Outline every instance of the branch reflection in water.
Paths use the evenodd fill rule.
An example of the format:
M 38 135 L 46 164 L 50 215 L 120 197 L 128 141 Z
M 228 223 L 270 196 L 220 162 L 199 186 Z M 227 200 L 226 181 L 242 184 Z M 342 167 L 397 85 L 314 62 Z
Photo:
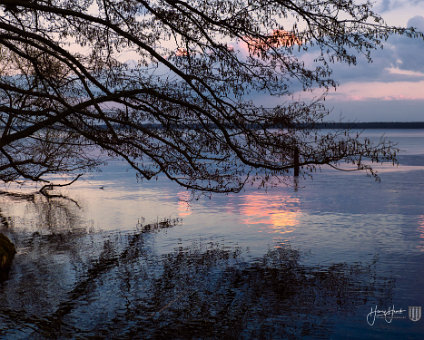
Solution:
M 334 325 L 334 315 L 352 315 L 360 308 L 371 303 L 388 304 L 394 283 L 390 278 L 376 277 L 375 262 L 354 264 L 338 263 L 327 266 L 314 266 L 302 264 L 302 254 L 289 246 L 269 250 L 265 255 L 250 262 L 245 261 L 246 250 L 236 247 L 230 248 L 216 242 L 198 241 L 186 247 L 176 245 L 174 252 L 158 255 L 154 247 L 155 235 L 180 224 L 181 220 L 169 220 L 148 224 L 137 223 L 133 231 L 94 232 L 81 215 L 81 207 L 74 201 L 61 197 L 50 199 L 36 195 L 17 195 L 1 192 L 1 199 L 6 207 L 6 201 L 21 202 L 26 208 L 37 212 L 35 226 L 29 230 L 13 229 L 14 217 L 3 214 L 1 232 L 5 232 L 16 244 L 18 251 L 9 279 L 0 284 L 0 335 L 7 337 L 78 337 L 101 336 L 128 338 L 165 337 L 169 338 L 210 337 L 286 338 L 308 335 L 315 337 L 328 337 Z

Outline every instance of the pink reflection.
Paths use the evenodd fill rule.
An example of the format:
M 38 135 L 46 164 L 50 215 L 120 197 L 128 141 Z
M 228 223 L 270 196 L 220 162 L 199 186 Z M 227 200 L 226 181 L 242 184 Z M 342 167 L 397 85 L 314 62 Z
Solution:
M 241 213 L 243 216 L 243 223 L 251 225 L 261 225 L 258 232 L 266 231 L 272 233 L 284 234 L 293 232 L 298 224 L 301 213 L 300 209 L 298 208 L 299 200 L 298 198 L 276 194 L 266 193 L 262 194 L 258 193 L 244 195 L 244 202 L 241 206 Z
M 187 216 L 188 216 L 192 214 L 191 208 L 188 202 L 189 202 L 190 198 L 190 193 L 186 191 L 182 191 L 177 193 L 178 199 L 179 199 L 178 204 L 178 213 L 180 217 Z

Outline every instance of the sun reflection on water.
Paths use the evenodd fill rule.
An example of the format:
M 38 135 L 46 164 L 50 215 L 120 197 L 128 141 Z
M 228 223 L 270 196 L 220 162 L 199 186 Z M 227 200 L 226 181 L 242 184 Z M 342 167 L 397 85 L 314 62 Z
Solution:
M 181 191 L 177 193 L 178 201 L 178 215 L 181 217 L 188 216 L 192 214 L 192 212 L 191 207 L 189 203 L 191 196 L 189 192 L 187 191 Z
M 295 230 L 299 223 L 301 212 L 299 206 L 300 202 L 298 198 L 278 193 L 251 193 L 244 196 L 243 203 L 240 204 L 240 211 L 243 217 L 243 223 L 249 225 L 255 225 L 259 227 L 258 232 L 265 232 L 283 234 L 291 233 Z

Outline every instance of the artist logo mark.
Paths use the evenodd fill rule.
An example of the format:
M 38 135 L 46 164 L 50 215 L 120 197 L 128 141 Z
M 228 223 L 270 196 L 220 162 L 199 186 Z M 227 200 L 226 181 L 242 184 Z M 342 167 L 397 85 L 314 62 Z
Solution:
M 409 306 L 409 310 L 408 308 L 409 314 L 408 312 L 409 318 L 410 320 L 415 322 L 420 320 L 421 318 L 421 306 Z

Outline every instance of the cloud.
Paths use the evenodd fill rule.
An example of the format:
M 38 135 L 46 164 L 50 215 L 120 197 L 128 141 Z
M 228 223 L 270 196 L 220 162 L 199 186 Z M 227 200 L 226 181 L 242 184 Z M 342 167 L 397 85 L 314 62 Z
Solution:
M 397 37 L 392 40 L 393 50 L 393 56 L 395 60 L 394 66 L 399 68 L 403 70 L 415 71 L 420 72 L 424 72 L 424 41 L 421 39 L 408 39 L 404 37 Z
M 326 119 L 331 120 L 338 120 L 343 116 L 345 120 L 368 121 L 424 121 L 424 42 L 422 38 L 413 39 L 393 34 L 384 44 L 384 49 L 375 50 L 372 54 L 373 62 L 369 64 L 364 57 L 358 56 L 357 66 L 338 63 L 331 65 L 334 72 L 332 76 L 340 84 L 336 92 L 330 92 L 326 98 L 327 107 L 333 108 L 332 114 Z M 424 31 L 424 0 L 407 1 L 395 0 L 382 0 L 377 9 L 390 24 L 406 27 L 414 27 L 419 31 Z M 311 49 L 302 59 L 309 62 L 314 53 Z M 319 89 L 309 94 L 303 94 L 304 97 L 318 97 Z
M 404 8 L 414 7 L 419 5 L 424 4 L 424 0 L 382 0 L 376 2 L 376 8 L 380 13 L 384 13 L 389 11 L 398 10 Z
M 377 99 L 385 101 L 404 100 L 424 100 L 424 80 L 416 82 L 399 81 L 395 82 L 352 82 L 341 85 L 337 90 L 337 92 L 329 93 L 328 98 L 330 99 L 346 101 L 346 100 L 355 101 L 361 101 L 373 99 Z
M 358 55 L 358 61 L 357 65 L 348 65 L 340 63 L 335 63 L 332 67 L 334 72 L 332 77 L 341 85 L 348 83 L 356 83 L 360 86 L 371 81 L 373 82 L 388 83 L 410 82 L 412 83 L 424 81 L 424 41 L 420 38 L 414 39 L 403 36 L 399 36 L 393 35 L 384 45 L 384 49 L 375 50 L 372 54 L 373 62 L 369 63 L 362 57 Z M 407 22 L 412 26 L 424 29 L 424 17 L 420 16 L 415 16 Z M 411 85 L 413 89 L 418 85 Z M 424 94 L 424 85 L 421 90 Z
M 384 49 L 379 49 L 372 52 L 373 62 L 369 64 L 365 58 L 358 56 L 358 65 L 349 65 L 341 63 L 336 63 L 331 66 L 334 72 L 332 76 L 339 84 L 336 92 L 330 91 L 326 98 L 327 102 L 344 102 L 349 101 L 356 102 L 373 100 L 384 102 L 424 100 L 424 56 L 424 43 L 422 39 L 413 39 L 402 36 L 392 36 L 387 42 Z M 319 98 L 323 91 L 322 89 L 316 89 L 308 94 L 295 87 L 290 88 L 295 92 L 294 97 L 307 100 Z M 306 53 L 299 52 L 299 56 L 306 64 L 313 65 L 313 60 L 320 55 L 315 47 Z M 264 105 L 269 105 L 281 102 L 278 98 L 271 99 L 258 95 L 254 100 Z M 424 17 L 416 16 L 409 21 L 418 26 L 424 23 Z
M 378 6 L 378 10 L 383 13 L 384 12 L 388 11 L 389 10 L 390 10 L 391 5 L 392 1 L 390 0 L 383 0 Z
M 417 29 L 419 31 L 424 32 L 424 17 L 422 16 L 416 16 L 408 20 L 407 27 L 413 27 Z
M 409 77 L 420 78 L 424 78 L 424 73 L 422 72 L 407 70 L 403 70 L 398 68 L 392 67 L 388 68 L 386 68 L 386 70 L 389 74 L 394 75 L 399 75 Z

